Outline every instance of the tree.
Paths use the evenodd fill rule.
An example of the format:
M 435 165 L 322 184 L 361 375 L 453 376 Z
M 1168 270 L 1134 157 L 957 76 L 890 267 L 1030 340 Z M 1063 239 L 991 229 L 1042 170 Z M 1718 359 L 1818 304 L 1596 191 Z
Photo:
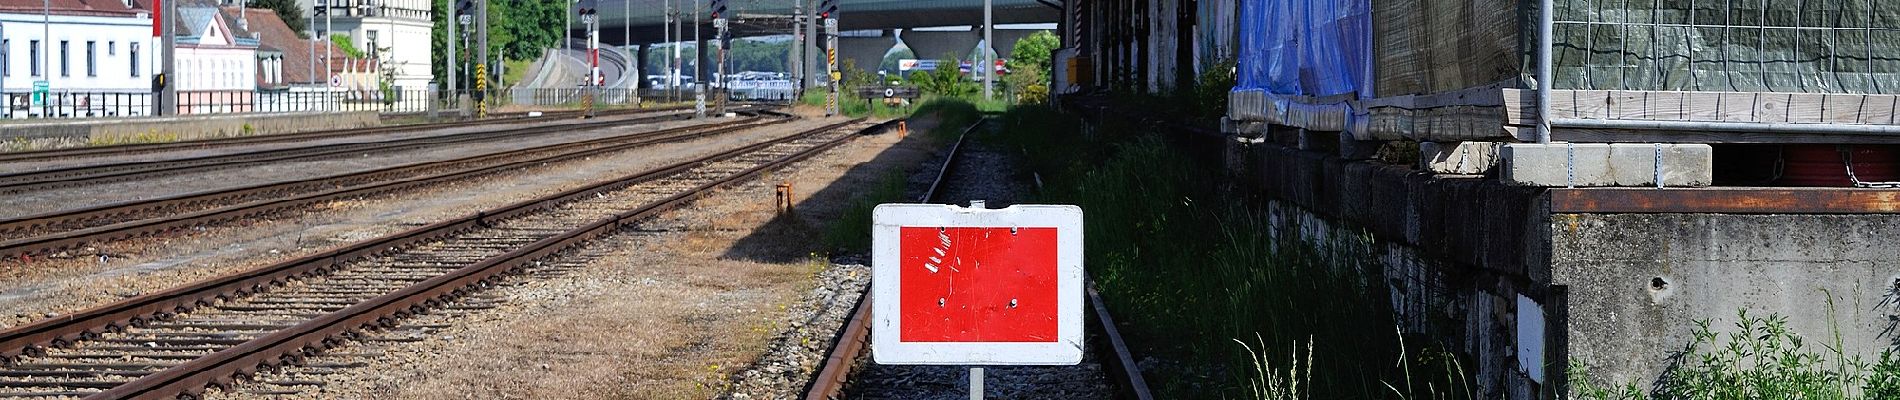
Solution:
M 1052 54 L 1060 44 L 1058 38 L 1052 33 L 1048 31 L 1038 31 L 1020 40 L 1016 43 L 1011 55 L 1006 63 L 1011 71 L 1034 70 L 1045 72 L 1041 75 L 1046 76 L 1050 66 Z
M 308 38 L 306 30 L 308 25 L 296 0 L 247 0 L 247 7 L 271 9 L 287 26 L 301 38 Z

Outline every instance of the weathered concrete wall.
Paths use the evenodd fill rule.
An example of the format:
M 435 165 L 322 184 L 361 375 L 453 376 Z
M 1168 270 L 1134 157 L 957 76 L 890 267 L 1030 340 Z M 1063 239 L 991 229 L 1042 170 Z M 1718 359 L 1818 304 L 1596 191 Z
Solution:
M 1733 331 L 1739 309 L 1747 309 L 1752 317 L 1777 313 L 1787 318 L 1789 327 L 1821 352 L 1820 343 L 1832 343 L 1836 327 L 1848 353 L 1870 358 L 1897 342 L 1892 331 L 1900 279 L 1900 215 L 1792 215 L 1648 214 L 1591 215 L 1563 214 L 1551 216 L 1553 284 L 1568 286 L 1568 356 L 1588 367 L 1597 384 L 1649 383 L 1661 375 L 1671 355 L 1690 342 L 1695 320 L 1710 320 L 1718 332 Z
M 176 141 L 241 136 L 264 135 L 377 126 L 382 123 L 377 112 L 258 114 L 78 120 L 42 122 L 36 121 L 0 124 L 0 143 L 5 143 L 5 151 L 36 150 L 94 145 Z
M 1434 338 L 1445 348 L 1462 352 L 1473 363 L 1464 366 L 1474 380 L 1480 398 L 1536 399 L 1546 378 L 1543 320 L 1548 275 L 1543 273 L 1548 242 L 1544 240 L 1541 190 L 1502 185 L 1494 180 L 1467 178 L 1442 178 L 1401 167 L 1353 161 L 1271 143 L 1233 144 L 1227 152 L 1230 165 L 1239 165 L 1238 178 L 1271 198 L 1266 203 L 1276 240 L 1296 240 L 1314 248 L 1331 265 L 1373 266 L 1386 281 L 1401 328 Z M 1535 307 L 1527 313 L 1539 326 L 1525 327 L 1519 320 L 1520 306 Z

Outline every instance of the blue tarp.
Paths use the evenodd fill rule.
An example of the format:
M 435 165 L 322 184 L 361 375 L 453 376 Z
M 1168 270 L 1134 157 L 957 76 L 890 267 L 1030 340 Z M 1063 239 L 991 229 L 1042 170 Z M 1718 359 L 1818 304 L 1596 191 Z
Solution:
M 1237 90 L 1262 90 L 1272 95 L 1324 97 L 1356 93 L 1361 98 L 1371 98 L 1371 17 L 1369 0 L 1240 0 Z

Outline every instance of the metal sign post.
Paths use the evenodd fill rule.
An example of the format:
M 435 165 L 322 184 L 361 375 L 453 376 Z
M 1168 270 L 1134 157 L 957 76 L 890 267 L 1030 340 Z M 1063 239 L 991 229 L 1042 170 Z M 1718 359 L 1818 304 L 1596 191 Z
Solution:
M 873 213 L 872 341 L 873 361 L 882 364 L 968 365 L 1075 365 L 1081 361 L 1083 345 L 1083 213 L 1079 207 L 1066 205 L 1018 205 L 1002 209 L 985 209 L 981 201 L 973 201 L 969 208 L 935 204 L 882 204 Z M 971 369 L 972 398 L 981 398 L 981 368 Z

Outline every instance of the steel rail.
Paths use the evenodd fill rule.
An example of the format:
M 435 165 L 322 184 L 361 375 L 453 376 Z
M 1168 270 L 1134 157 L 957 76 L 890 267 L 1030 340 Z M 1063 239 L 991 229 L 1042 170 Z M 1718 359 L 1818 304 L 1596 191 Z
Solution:
M 145 218 L 5 241 L 0 241 L 0 258 L 40 254 L 96 242 L 164 232 L 176 229 L 265 214 L 345 198 L 354 198 L 404 190 L 511 170 L 734 131 L 769 124 L 756 122 L 755 118 L 717 124 L 682 127 L 577 142 L 563 143 L 448 160 L 420 163 L 290 182 L 280 182 L 109 205 L 0 221 L 0 232 L 14 232 L 61 224 L 79 224 L 96 219 L 182 209 L 192 205 L 244 199 L 300 190 L 318 190 L 290 196 L 150 218 Z M 403 177 L 432 169 L 455 168 L 466 163 L 475 165 L 425 176 Z M 552 155 L 495 164 L 501 160 L 548 152 L 560 152 Z
M 834 338 L 826 357 L 807 386 L 804 398 L 808 400 L 829 400 L 840 396 L 864 348 L 868 346 L 871 304 L 868 300 L 870 296 L 867 285 L 864 293 L 859 298 L 847 322 Z M 953 169 L 960 150 L 970 134 L 982 125 L 983 121 L 979 120 L 963 130 L 956 141 L 949 150 L 945 160 L 939 168 L 935 178 L 923 194 L 916 200 L 920 203 L 933 203 L 937 198 L 943 184 Z
M 88 165 L 0 174 L 0 193 L 13 193 L 158 174 L 197 170 L 211 170 L 272 162 L 353 154 L 366 151 L 398 151 L 446 144 L 490 141 L 516 136 L 546 132 L 551 128 L 574 129 L 591 129 L 629 123 L 643 123 L 691 118 L 689 114 L 674 113 L 663 115 L 619 120 L 586 122 L 553 126 L 533 126 L 371 142 L 352 142 L 171 159 Z
M 860 296 L 851 315 L 834 340 L 830 350 L 807 387 L 804 400 L 828 400 L 840 398 L 863 350 L 868 347 L 869 339 L 871 302 L 867 286 L 865 295 Z M 1139 369 L 1100 297 L 1092 282 L 1088 282 L 1086 294 L 1096 325 L 1090 328 L 1106 338 L 1107 350 L 1113 354 L 1108 363 L 1113 365 L 1117 371 L 1108 377 L 1122 387 L 1122 397 L 1140 400 L 1149 400 L 1153 398 Z M 919 203 L 936 203 L 942 186 L 952 172 L 961 149 L 971 133 L 983 124 L 985 120 L 979 120 L 963 131 L 951 148 L 931 185 L 918 199 Z
M 483 125 L 549 121 L 574 118 L 580 111 L 556 111 L 537 117 L 515 117 L 480 119 L 435 123 L 393 125 L 363 128 L 350 128 L 267 135 L 214 138 L 172 142 L 113 145 L 0 153 L 0 162 L 22 162 L 85 156 L 139 154 L 164 151 L 191 150 L 242 145 L 316 140 L 367 135 L 454 128 Z M 677 106 L 651 109 L 626 109 L 610 111 L 616 115 L 649 112 L 684 111 L 691 107 Z
M 224 385 L 239 376 L 252 373 L 261 368 L 297 362 L 299 358 L 339 343 L 343 336 L 368 326 L 390 326 L 403 316 L 428 309 L 433 304 L 466 294 L 476 285 L 497 283 L 501 278 L 532 263 L 586 242 L 612 233 L 688 203 L 722 187 L 752 178 L 763 172 L 801 161 L 841 144 L 857 135 L 849 135 L 808 148 L 617 214 L 458 269 L 293 326 L 111 388 L 88 397 L 92 399 L 163 399 L 200 394 L 207 386 Z M 388 238 L 413 244 L 415 238 L 438 236 L 557 206 L 568 201 L 656 180 L 718 161 L 726 160 L 782 143 L 833 131 L 861 120 L 832 125 L 690 161 L 624 179 L 520 203 L 456 220 L 445 221 Z M 374 239 L 365 250 L 398 247 Z

